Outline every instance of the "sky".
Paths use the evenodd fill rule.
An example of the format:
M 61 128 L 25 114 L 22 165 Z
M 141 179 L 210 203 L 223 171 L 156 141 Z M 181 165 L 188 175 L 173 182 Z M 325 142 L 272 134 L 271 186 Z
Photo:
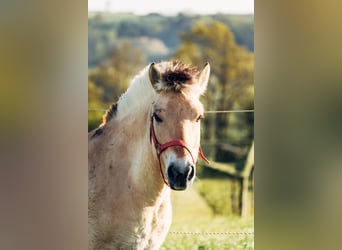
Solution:
M 229 14 L 254 14 L 254 0 L 203 0 L 205 1 L 197 0 L 88 0 L 88 11 L 105 11 L 109 10 L 111 12 L 132 12 L 141 15 L 147 14 L 152 12 L 167 15 L 173 15 L 180 12 L 202 14 L 228 13 Z

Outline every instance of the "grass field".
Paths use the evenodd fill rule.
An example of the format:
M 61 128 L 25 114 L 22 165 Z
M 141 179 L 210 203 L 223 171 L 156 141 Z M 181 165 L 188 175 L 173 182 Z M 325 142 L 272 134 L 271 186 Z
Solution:
M 225 249 L 230 250 L 247 250 L 254 249 L 254 235 L 208 235 L 186 234 L 173 233 L 176 232 L 192 232 L 196 233 L 205 232 L 215 232 L 219 233 L 224 232 L 249 232 L 254 231 L 254 219 L 252 216 L 246 219 L 242 219 L 236 216 L 214 216 L 212 211 L 197 191 L 196 184 L 190 190 L 181 192 L 172 191 L 173 218 L 173 222 L 169 233 L 161 249 L 166 250 L 221 250 Z

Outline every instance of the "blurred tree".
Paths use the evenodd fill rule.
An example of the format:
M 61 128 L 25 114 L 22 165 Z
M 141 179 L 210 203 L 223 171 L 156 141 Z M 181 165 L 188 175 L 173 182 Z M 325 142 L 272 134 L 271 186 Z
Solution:
M 235 15 L 225 14 L 203 15 L 197 15 L 181 13 L 175 16 L 165 16 L 155 13 L 142 16 L 135 15 L 131 13 L 100 13 L 92 14 L 90 13 L 88 17 L 88 64 L 90 68 L 98 66 L 100 61 L 108 57 L 108 53 L 112 48 L 113 44 L 117 44 L 117 42 L 123 39 L 136 39 L 142 37 L 147 37 L 151 39 L 159 39 L 166 45 L 169 51 L 173 53 L 181 41 L 178 35 L 180 31 L 189 31 L 194 24 L 201 20 L 205 22 L 212 20 L 216 20 L 226 24 L 230 27 L 235 36 L 236 43 L 246 48 L 250 51 L 254 50 L 254 15 Z M 150 58 L 166 59 L 170 56 L 162 53 L 160 56 Z
M 95 85 L 94 82 L 89 79 L 88 80 L 88 105 L 94 108 L 101 108 L 101 106 L 103 106 L 101 101 L 103 98 L 103 89 Z
M 182 42 L 175 55 L 176 58 L 195 65 L 201 65 L 206 61 L 210 62 L 211 68 L 211 77 L 210 81 L 204 102 L 207 109 L 214 110 L 227 110 L 245 108 L 253 108 L 253 101 L 254 61 L 253 54 L 235 43 L 234 35 L 226 24 L 216 21 L 211 21 L 205 22 L 199 21 L 188 33 L 181 33 L 181 38 Z M 204 139 L 208 140 L 210 145 L 215 145 L 218 138 L 227 140 L 234 135 L 240 133 L 235 143 L 249 144 L 251 140 L 250 135 L 253 130 L 253 124 L 247 124 L 251 121 L 245 118 L 251 114 L 240 114 L 235 116 L 229 115 L 210 115 L 204 120 L 205 132 Z M 235 118 L 235 124 L 243 124 L 246 128 L 245 134 L 241 134 L 238 130 L 232 131 L 236 126 L 229 126 L 229 121 Z M 215 146 L 208 152 L 212 158 L 215 159 L 216 153 Z
M 103 89 L 103 93 L 101 101 L 103 104 L 107 105 L 117 100 L 121 94 L 125 91 L 128 86 L 130 80 L 145 64 L 145 59 L 141 51 L 135 47 L 133 47 L 131 43 L 127 41 L 119 42 L 113 49 L 110 53 L 107 59 L 102 62 L 100 66 L 90 71 L 89 76 L 89 81 L 93 82 L 97 87 Z
M 95 110 L 97 109 L 101 109 L 103 106 L 102 99 L 103 101 L 103 88 L 97 87 L 88 77 L 88 107 L 91 107 L 92 110 L 88 111 L 88 131 L 89 131 L 95 128 L 101 123 L 102 119 L 102 114 L 103 112 Z
M 121 95 L 127 88 L 132 77 L 140 71 L 143 66 L 145 66 L 145 58 L 140 50 L 135 47 L 128 41 L 122 41 L 115 46 L 106 60 L 102 62 L 100 66 L 93 69 L 89 72 L 88 81 L 88 89 L 89 93 L 88 106 L 90 109 L 95 108 L 107 108 L 111 103 L 116 102 Z M 93 124 L 87 129 L 93 128 L 96 123 L 98 126 L 102 119 L 99 120 L 99 114 L 95 115 L 89 116 L 89 124 Z M 90 119 L 90 118 L 96 119 L 94 121 Z M 89 112 L 95 112 L 94 110 Z M 104 112 L 101 113 L 101 117 L 102 115 Z

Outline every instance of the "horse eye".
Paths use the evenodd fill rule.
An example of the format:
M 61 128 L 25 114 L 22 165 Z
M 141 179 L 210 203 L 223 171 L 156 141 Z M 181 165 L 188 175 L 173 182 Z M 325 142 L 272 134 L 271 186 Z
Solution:
M 153 113 L 153 116 L 157 123 L 158 122 L 159 123 L 163 122 L 163 120 L 155 113 Z
M 198 122 L 203 119 L 204 119 L 204 116 L 203 115 L 199 115 L 196 120 L 196 122 Z

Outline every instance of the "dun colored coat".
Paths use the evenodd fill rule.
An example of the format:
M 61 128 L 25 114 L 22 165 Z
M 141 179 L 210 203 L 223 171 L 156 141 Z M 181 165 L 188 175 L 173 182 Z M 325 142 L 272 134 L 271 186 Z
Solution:
M 104 249 L 159 249 L 165 238 L 170 227 L 172 214 L 170 198 L 170 188 L 174 190 L 184 190 L 191 186 L 196 174 L 196 164 L 200 147 L 200 121 L 203 117 L 203 107 L 198 98 L 206 91 L 210 70 L 208 62 L 200 72 L 196 69 L 178 61 L 167 61 L 149 64 L 135 77 L 127 91 L 122 95 L 117 103 L 112 105 L 104 117 L 102 124 L 88 135 L 89 205 L 88 209 L 89 223 L 89 249 L 93 250 Z

